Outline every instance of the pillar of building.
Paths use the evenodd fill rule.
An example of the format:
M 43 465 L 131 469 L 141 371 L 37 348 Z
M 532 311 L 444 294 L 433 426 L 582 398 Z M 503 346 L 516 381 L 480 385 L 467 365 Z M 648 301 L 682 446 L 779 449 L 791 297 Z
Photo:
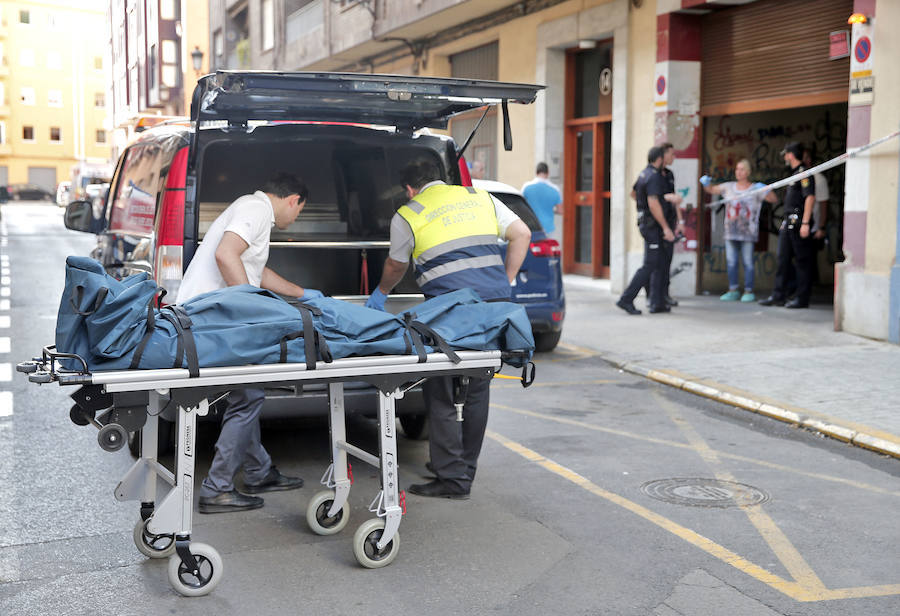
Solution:
M 677 243 L 673 260 L 670 293 L 675 296 L 693 295 L 696 291 L 698 259 L 697 248 L 698 195 L 697 180 L 699 173 L 700 141 L 700 102 L 701 40 L 700 17 L 691 15 L 669 12 L 671 3 L 659 2 L 657 12 L 657 58 L 654 85 L 655 126 L 654 133 L 655 145 L 667 142 L 673 143 L 677 157 L 672 169 L 675 175 L 676 191 L 683 199 L 682 207 L 687 209 L 685 234 L 686 241 Z
M 866 240 L 870 185 L 870 158 L 865 155 L 847 160 L 845 174 L 845 191 L 843 237 L 843 249 L 846 260 L 835 269 L 835 329 L 848 329 L 855 332 L 866 329 L 863 324 L 867 319 L 857 317 L 863 314 L 852 304 L 853 298 L 852 290 L 860 284 L 865 285 Z M 851 100 L 848 108 L 847 141 L 848 150 L 870 143 L 872 103 L 860 104 Z M 872 51 L 864 58 L 856 53 L 858 45 L 863 37 L 873 40 L 873 29 L 871 23 L 852 25 L 851 60 L 851 80 L 871 74 Z M 862 13 L 874 18 L 876 0 L 854 0 L 854 12 Z

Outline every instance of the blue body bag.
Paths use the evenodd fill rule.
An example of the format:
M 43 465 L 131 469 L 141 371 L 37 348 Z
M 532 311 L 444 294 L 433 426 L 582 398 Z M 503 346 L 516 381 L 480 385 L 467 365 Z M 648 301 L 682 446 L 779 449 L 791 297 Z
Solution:
M 157 307 L 155 282 L 143 273 L 119 281 L 105 273 L 101 264 L 85 257 L 67 258 L 66 283 L 58 313 L 56 333 L 57 352 L 76 354 L 85 360 L 89 371 L 186 367 L 196 376 L 199 367 L 298 362 L 313 370 L 316 362 L 346 357 L 385 354 L 418 354 L 422 362 L 425 354 L 438 350 L 450 354 L 455 350 L 496 350 L 521 352 L 510 363 L 521 365 L 530 359 L 534 344 L 525 308 L 508 302 L 484 303 L 468 288 L 428 300 L 407 313 L 395 315 L 326 297 L 300 303 L 289 302 L 268 291 L 245 284 L 204 293 L 178 306 Z M 80 362 L 63 359 L 64 368 L 82 369 Z

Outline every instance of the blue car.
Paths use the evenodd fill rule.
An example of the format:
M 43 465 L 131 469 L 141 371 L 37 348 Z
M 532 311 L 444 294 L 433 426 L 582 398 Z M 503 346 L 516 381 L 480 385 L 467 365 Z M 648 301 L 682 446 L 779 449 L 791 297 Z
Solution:
M 536 215 L 520 191 L 509 185 L 497 181 L 473 180 L 473 185 L 489 192 L 505 204 L 525 222 L 532 231 L 531 245 L 513 287 L 513 301 L 524 306 L 530 320 L 538 352 L 550 352 L 556 347 L 560 339 L 565 313 L 565 299 L 562 275 L 560 246 L 556 240 L 549 237 L 542 227 Z

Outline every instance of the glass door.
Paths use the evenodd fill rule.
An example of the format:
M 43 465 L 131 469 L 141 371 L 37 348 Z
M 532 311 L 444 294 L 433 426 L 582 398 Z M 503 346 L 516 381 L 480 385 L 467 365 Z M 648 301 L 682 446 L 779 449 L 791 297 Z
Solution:
M 590 51 L 572 50 L 567 57 L 567 74 L 564 187 L 563 264 L 565 272 L 597 277 L 609 277 L 610 188 L 609 165 L 611 110 L 611 61 L 612 41 L 603 41 Z

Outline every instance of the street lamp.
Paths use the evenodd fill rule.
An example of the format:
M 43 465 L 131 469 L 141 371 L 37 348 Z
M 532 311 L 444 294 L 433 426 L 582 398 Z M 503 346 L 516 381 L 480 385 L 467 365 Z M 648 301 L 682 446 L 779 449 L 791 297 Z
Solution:
M 199 46 L 195 46 L 195 49 L 191 52 L 191 56 L 193 67 L 196 73 L 199 73 L 202 69 L 202 64 L 204 53 L 199 48 Z

